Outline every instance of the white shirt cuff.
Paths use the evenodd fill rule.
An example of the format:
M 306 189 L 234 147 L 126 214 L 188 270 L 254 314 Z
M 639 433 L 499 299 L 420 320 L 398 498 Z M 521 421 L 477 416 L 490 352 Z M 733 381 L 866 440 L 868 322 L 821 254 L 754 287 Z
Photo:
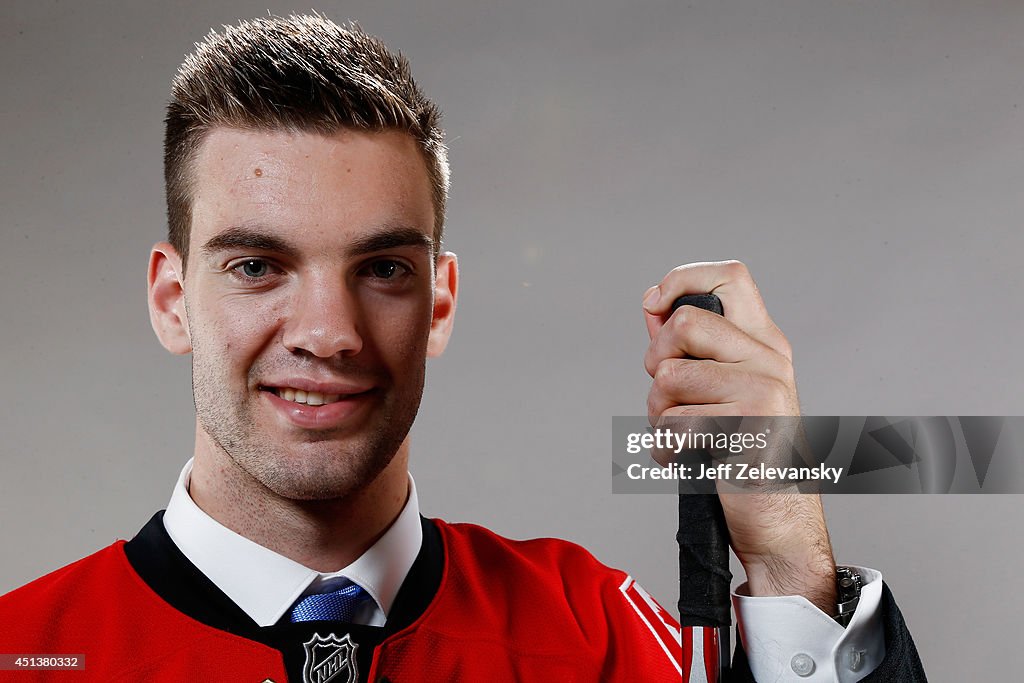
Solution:
M 737 617 L 738 631 L 754 677 L 757 682 L 800 683 L 855 683 L 870 674 L 885 657 L 884 629 L 881 612 L 882 575 L 874 569 L 851 567 L 863 580 L 860 600 L 849 625 L 844 628 L 802 596 L 756 597 L 745 595 L 747 584 L 741 584 L 732 595 Z

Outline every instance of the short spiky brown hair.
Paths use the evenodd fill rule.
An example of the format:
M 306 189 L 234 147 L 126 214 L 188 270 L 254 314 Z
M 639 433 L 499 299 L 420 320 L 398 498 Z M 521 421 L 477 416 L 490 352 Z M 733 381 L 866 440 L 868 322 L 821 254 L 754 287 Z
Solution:
M 169 240 L 182 258 L 183 270 L 188 256 L 192 212 L 193 180 L 192 167 L 196 152 L 210 130 L 221 127 L 255 130 L 287 130 L 330 135 L 344 129 L 405 131 L 416 140 L 424 156 L 431 182 L 435 213 L 434 230 L 435 246 L 441 241 L 449 181 L 447 152 L 439 123 L 441 115 L 436 105 L 426 98 L 413 79 L 407 58 L 387 48 L 381 40 L 367 34 L 357 24 L 339 25 L 317 14 L 285 17 L 268 16 L 225 27 L 220 34 L 213 30 L 186 58 L 175 77 L 165 120 L 164 164 Z

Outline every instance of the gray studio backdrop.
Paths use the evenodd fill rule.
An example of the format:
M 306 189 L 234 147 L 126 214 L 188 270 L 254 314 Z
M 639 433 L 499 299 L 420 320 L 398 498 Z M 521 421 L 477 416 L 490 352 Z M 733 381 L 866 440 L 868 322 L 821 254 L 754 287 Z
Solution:
M 610 494 L 610 416 L 644 414 L 646 388 L 641 293 L 673 266 L 688 261 L 739 258 L 751 267 L 772 314 L 793 343 L 803 407 L 808 414 L 1024 414 L 1021 306 L 1024 197 L 1024 5 L 1016 2 L 715 1 L 630 3 L 470 2 L 402 3 L 374 0 L 320 5 L 332 19 L 355 19 L 409 55 L 421 83 L 445 110 L 454 174 L 447 243 L 462 259 L 462 289 L 455 336 L 444 358 L 431 363 L 424 405 L 415 428 L 412 465 L 425 515 L 483 523 L 510 537 L 559 536 L 582 543 L 608 564 L 629 570 L 668 606 L 676 600 L 675 499 Z M 248 3 L 18 2 L 0 5 L 2 173 L 0 489 L 0 593 L 135 531 L 163 504 L 192 445 L 193 423 L 188 359 L 167 356 L 150 331 L 145 301 L 146 252 L 164 231 L 161 161 L 162 107 L 180 58 L 213 26 L 266 12 L 266 5 Z M 1020 496 L 836 496 L 826 502 L 838 559 L 879 568 L 891 583 L 934 680 L 1011 680 L 1021 602 Z M 273 13 L 309 9 L 272 3 Z

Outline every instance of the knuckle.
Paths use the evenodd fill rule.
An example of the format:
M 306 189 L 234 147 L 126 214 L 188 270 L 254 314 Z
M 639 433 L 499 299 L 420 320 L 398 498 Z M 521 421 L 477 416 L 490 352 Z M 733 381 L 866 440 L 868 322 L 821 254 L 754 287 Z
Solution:
M 785 379 L 792 375 L 792 365 L 788 358 L 780 352 L 772 350 L 764 354 L 767 373 L 774 377 Z
M 745 264 L 738 260 L 728 260 L 722 262 L 722 266 L 728 276 L 734 279 L 751 279 L 749 270 Z
M 779 336 L 778 347 L 781 354 L 791 361 L 793 356 L 793 348 L 787 337 L 780 332 Z
M 676 309 L 669 321 L 673 335 L 678 334 L 679 330 L 688 324 L 692 317 L 692 306 L 682 306 Z
M 656 372 L 657 362 L 652 348 L 648 348 L 647 352 L 644 354 L 643 363 L 645 371 L 651 376 L 654 377 Z
M 672 359 L 665 359 L 657 365 L 654 375 L 654 385 L 659 388 L 667 385 L 671 386 L 677 383 L 679 378 L 679 373 L 678 364 Z
M 768 403 L 772 403 L 774 398 L 787 392 L 788 387 L 783 379 L 775 375 L 770 375 L 760 374 L 752 377 L 752 383 L 756 383 L 759 389 L 757 393 L 763 402 Z
M 773 352 L 768 357 L 767 368 L 767 372 L 769 376 L 788 391 L 795 385 L 795 369 L 789 357 L 779 352 Z
M 683 306 L 678 309 L 669 322 L 670 327 L 669 332 L 675 345 L 685 347 L 687 342 L 691 342 L 694 332 L 703 331 L 708 328 L 708 321 L 702 321 L 701 315 L 702 311 L 692 306 Z
M 661 411 L 660 407 L 661 401 L 657 397 L 653 391 L 648 395 L 647 404 L 647 415 L 652 418 L 660 415 Z
M 788 390 L 796 385 L 795 369 L 792 363 L 787 358 L 783 364 L 779 377 Z
M 783 377 L 773 377 L 770 383 L 770 387 L 773 396 L 780 397 L 786 397 L 790 392 L 790 383 Z

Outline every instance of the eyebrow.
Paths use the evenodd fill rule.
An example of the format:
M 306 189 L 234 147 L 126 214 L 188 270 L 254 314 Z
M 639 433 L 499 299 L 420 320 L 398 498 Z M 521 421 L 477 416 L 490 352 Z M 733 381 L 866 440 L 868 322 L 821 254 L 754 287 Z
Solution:
M 296 257 L 300 250 L 290 242 L 270 233 L 257 228 L 241 227 L 231 227 L 214 236 L 202 246 L 202 251 L 207 254 L 238 249 L 251 249 L 278 253 L 290 257 Z M 417 247 L 433 254 L 435 244 L 432 236 L 408 226 L 386 226 L 374 232 L 360 237 L 345 247 L 345 257 L 354 257 L 380 251 L 402 247 Z
M 290 243 L 274 235 L 258 229 L 239 227 L 231 227 L 214 236 L 203 245 L 202 251 L 207 254 L 214 254 L 218 252 L 239 249 L 251 249 L 276 252 L 293 257 L 299 251 Z
M 435 244 L 432 236 L 408 226 L 390 226 L 357 239 L 346 248 L 346 255 L 350 257 L 402 247 L 417 247 L 433 254 Z

